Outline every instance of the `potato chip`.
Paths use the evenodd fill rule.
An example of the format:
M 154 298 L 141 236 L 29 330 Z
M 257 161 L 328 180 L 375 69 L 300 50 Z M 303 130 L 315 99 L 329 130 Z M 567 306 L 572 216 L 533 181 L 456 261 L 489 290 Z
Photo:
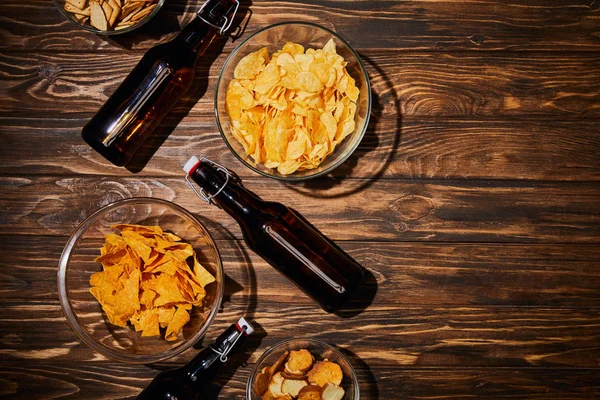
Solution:
M 94 260 L 103 264 L 103 270 L 90 276 L 91 294 L 99 301 L 111 324 L 126 327 L 129 321 L 137 331 L 141 331 L 143 336 L 160 336 L 161 329 L 165 329 L 165 340 L 176 340 L 183 327 L 190 319 L 189 312 L 193 306 L 201 306 L 206 293 L 204 287 L 216 280 L 199 262 L 194 250 L 190 244 L 182 242 L 181 238 L 156 226 L 123 225 L 112 226 L 120 231 L 120 235 L 112 233 L 105 236 L 105 242 L 100 251 L 101 255 Z
M 240 60 L 240 61 L 234 70 L 234 79 L 252 79 L 256 77 L 262 70 L 266 62 L 265 56 L 261 54 L 261 50 L 249 54 Z
M 267 94 L 280 80 L 279 68 L 275 63 L 270 63 L 264 69 L 258 76 L 255 83 L 254 90 L 257 93 L 263 94 Z
M 282 51 L 288 53 L 293 56 L 297 55 L 298 54 L 303 54 L 305 51 L 303 46 L 299 44 L 291 43 L 293 42 L 289 42 L 284 45 Z
M 321 49 L 305 49 L 301 45 L 289 42 L 271 56 L 266 47 L 243 57 L 235 68 L 234 78 L 227 87 L 225 105 L 230 121 L 232 135 L 241 143 L 247 155 L 268 168 L 275 168 L 283 175 L 318 167 L 355 128 L 356 106 L 360 92 L 353 78 L 347 73 L 345 60 L 336 52 L 335 42 L 331 40 Z

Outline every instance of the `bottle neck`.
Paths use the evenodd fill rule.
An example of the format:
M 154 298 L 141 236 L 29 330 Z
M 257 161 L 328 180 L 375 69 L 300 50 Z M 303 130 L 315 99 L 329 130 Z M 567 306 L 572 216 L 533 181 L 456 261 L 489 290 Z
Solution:
M 181 42 L 199 56 L 203 54 L 214 39 L 220 33 L 220 28 L 234 17 L 236 3 L 231 0 L 207 0 L 197 15 L 189 24 L 185 26 L 177 37 L 176 40 Z
M 209 162 L 202 161 L 196 170 L 191 174 L 191 178 L 201 187 L 204 189 L 209 196 L 214 196 L 212 199 L 216 204 L 238 221 L 241 218 L 260 208 L 264 201 L 252 192 L 244 188 L 241 184 L 231 177 L 227 180 L 226 175 Z
M 233 324 L 208 347 L 203 350 L 183 368 L 185 374 L 192 383 L 192 385 L 200 385 L 212 381 L 223 367 L 229 356 L 241 348 L 247 340 L 248 336 L 238 325 Z
M 175 41 L 179 42 L 184 46 L 194 52 L 197 56 L 201 56 L 206 50 L 218 34 L 218 29 L 207 24 L 198 17 L 195 17 L 192 21 L 185 26 L 175 39 Z

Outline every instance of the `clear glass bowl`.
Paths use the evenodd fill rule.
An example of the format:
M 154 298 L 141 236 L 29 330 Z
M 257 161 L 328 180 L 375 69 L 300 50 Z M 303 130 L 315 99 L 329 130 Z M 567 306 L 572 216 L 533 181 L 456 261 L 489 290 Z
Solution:
M 90 32 L 101 35 L 117 35 L 127 33 L 139 28 L 153 18 L 157 14 L 164 4 L 165 0 L 158 0 L 157 5 L 150 13 L 135 24 L 127 28 L 116 30 L 108 30 L 106 31 L 100 30 L 90 25 L 89 23 L 83 24 L 77 21 L 72 14 L 64 9 L 65 0 L 52 0 L 56 7 L 67 20 L 81 28 Z
M 289 339 L 276 344 L 265 351 L 255 364 L 248 379 L 246 391 L 246 400 L 261 400 L 261 396 L 254 392 L 253 387 L 257 376 L 261 371 L 263 367 L 269 367 L 274 364 L 284 351 L 306 349 L 315 357 L 316 361 L 320 361 L 326 358 L 330 361 L 334 362 L 340 365 L 343 373 L 343 380 L 340 386 L 346 391 L 342 400 L 356 400 L 360 399 L 360 395 L 358 379 L 352 366 L 346 357 L 336 348 L 324 342 L 313 339 Z
M 344 162 L 354 151 L 362 140 L 367 128 L 371 110 L 371 91 L 368 75 L 359 56 L 346 41 L 334 32 L 315 24 L 303 22 L 285 22 L 266 27 L 251 36 L 234 49 L 226 61 L 219 76 L 215 96 L 215 109 L 218 128 L 228 147 L 241 162 L 254 171 L 265 176 L 286 181 L 300 181 L 324 175 L 332 171 Z M 336 45 L 338 53 L 348 62 L 347 71 L 355 80 L 360 93 L 357 103 L 356 128 L 321 164 L 318 168 L 309 170 L 299 171 L 289 175 L 282 175 L 276 170 L 255 162 L 251 157 L 246 155 L 243 147 L 232 134 L 228 115 L 225 108 L 225 99 L 227 87 L 232 79 L 235 67 L 244 56 L 263 47 L 268 47 L 270 54 L 282 48 L 286 42 L 294 42 L 302 45 L 306 48 L 322 48 L 332 37 Z
M 146 364 L 157 362 L 176 356 L 189 348 L 204 335 L 217 314 L 223 295 L 223 272 L 221 259 L 215 243 L 206 229 L 193 215 L 184 209 L 170 202 L 158 199 L 144 198 L 132 198 L 115 202 L 97 211 L 82 222 L 69 239 L 60 258 L 58 274 L 58 287 L 60 303 L 70 325 L 85 343 L 98 352 L 109 358 L 124 362 Z M 91 294 L 89 280 L 92 274 L 102 270 L 102 264 L 93 261 L 100 253 L 100 249 L 104 242 L 104 235 L 111 232 L 111 225 L 122 224 L 158 225 L 165 231 L 174 233 L 193 246 L 202 265 L 215 276 L 217 281 L 206 286 L 207 293 L 202 307 L 193 307 L 190 321 L 175 341 L 169 342 L 160 337 L 144 337 L 130 325 L 124 328 L 110 324 L 99 303 Z

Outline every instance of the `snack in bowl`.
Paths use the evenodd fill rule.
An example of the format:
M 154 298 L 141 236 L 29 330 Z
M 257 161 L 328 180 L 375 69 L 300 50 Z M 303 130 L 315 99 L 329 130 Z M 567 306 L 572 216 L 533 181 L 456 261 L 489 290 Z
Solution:
M 346 70 L 347 62 L 336 51 L 335 43 L 332 38 L 322 49 L 305 49 L 299 44 L 288 42 L 282 48 L 271 55 L 266 47 L 247 55 L 239 61 L 234 70 L 234 77 L 228 85 L 225 100 L 225 108 L 230 119 L 232 134 L 242 145 L 247 155 L 268 168 L 276 168 L 280 174 L 287 175 L 299 171 L 317 168 L 355 128 L 356 103 L 360 93 L 355 81 Z
M 111 233 L 105 235 L 105 242 L 96 261 L 102 263 L 103 270 L 90 276 L 91 293 L 100 303 L 111 324 L 123 327 L 130 323 L 145 336 L 159 336 L 161 327 L 165 331 L 164 338 L 168 341 L 176 340 L 178 335 L 190 319 L 188 311 L 194 306 L 200 306 L 206 294 L 204 287 L 216 280 L 199 262 L 194 250 L 190 244 L 184 242 L 176 235 L 162 230 L 159 226 L 148 226 L 125 224 L 112 226 L 121 234 Z
M 342 400 L 346 391 L 340 386 L 343 379 L 342 368 L 338 364 L 327 359 L 316 361 L 314 356 L 306 349 L 285 351 L 271 367 L 263 367 L 261 371 L 256 377 L 254 383 L 254 391 L 264 400 L 296 399 L 301 400 Z
M 157 0 L 66 0 L 64 4 L 64 10 L 68 13 L 81 25 L 89 25 L 101 31 L 118 30 L 125 29 L 137 24 L 149 15 L 157 7 Z

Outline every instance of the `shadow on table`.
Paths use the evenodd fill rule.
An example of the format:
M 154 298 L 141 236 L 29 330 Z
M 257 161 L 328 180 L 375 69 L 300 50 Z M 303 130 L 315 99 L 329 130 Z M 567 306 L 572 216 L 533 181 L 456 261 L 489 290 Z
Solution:
M 223 261 L 224 275 L 224 292 L 219 313 L 223 312 L 232 302 L 232 297 L 237 293 L 247 293 L 237 302 L 246 305 L 245 310 L 237 318 L 244 316 L 249 322 L 253 323 L 257 300 L 257 284 L 256 275 L 249 255 L 246 249 L 228 228 L 215 221 L 196 214 L 195 216 L 216 236 L 226 239 L 232 247 L 232 254 L 231 259 L 241 264 L 242 274 L 246 273 L 245 282 L 239 283 L 226 274 L 227 264 Z M 205 346 L 201 340 L 193 347 L 199 349 Z M 232 324 L 237 321 L 231 321 Z
M 351 318 L 360 314 L 370 306 L 376 295 L 378 286 L 376 278 L 372 272 L 363 267 L 364 275 L 363 281 L 354 294 L 341 310 L 335 313 L 338 317 L 345 318 Z
M 226 44 L 230 37 L 234 37 L 234 41 L 243 34 L 251 14 L 249 7 L 253 4 L 249 1 L 244 1 L 236 15 L 230 31 L 232 35 L 217 36 L 205 54 L 200 57 L 196 65 L 194 80 L 191 87 L 175 105 L 173 109 L 169 114 L 157 127 L 149 138 L 147 139 L 125 167 L 131 172 L 136 173 L 142 171 L 153 156 L 160 147 L 182 120 L 205 94 L 207 90 L 211 66 L 217 58 L 221 55 Z M 119 39 L 124 42 L 126 39 Z
M 233 258 L 242 264 L 242 268 L 247 274 L 246 279 L 249 286 L 247 295 L 242 299 L 243 303 L 247 305 L 244 314 L 245 318 L 252 322 L 256 310 L 257 290 L 257 282 L 256 275 L 248 251 L 229 229 L 220 224 L 216 224 L 216 228 L 210 229 L 229 241 L 233 248 Z M 227 303 L 231 303 L 231 298 L 234 293 L 244 291 L 244 287 L 240 285 L 228 276 L 225 285 L 224 296 L 221 307 L 222 311 Z M 202 216 L 196 215 L 197 219 L 203 220 Z M 215 225 L 213 221 L 213 228 Z
M 370 368 L 367 363 L 354 353 L 347 349 L 338 347 L 338 349 L 348 360 L 355 370 L 357 375 L 360 387 L 360 400 L 378 400 L 379 397 L 379 393 L 376 380 Z
M 217 399 L 220 392 L 228 383 L 232 378 L 240 367 L 246 367 L 250 357 L 260 346 L 267 333 L 258 322 L 254 320 L 254 315 L 256 310 L 257 292 L 257 283 L 254 269 L 247 251 L 230 231 L 226 227 L 205 218 L 199 215 L 195 216 L 204 224 L 211 227 L 211 231 L 216 235 L 223 238 L 228 239 L 233 249 L 232 259 L 241 262 L 242 267 L 247 273 L 246 280 L 250 290 L 245 290 L 244 286 L 225 274 L 225 286 L 224 295 L 221 307 L 221 311 L 227 307 L 227 304 L 232 303 L 232 297 L 235 293 L 242 292 L 248 292 L 239 302 L 247 305 L 243 316 L 253 325 L 255 332 L 249 337 L 248 341 L 243 348 L 243 353 L 233 354 L 225 366 L 224 370 L 220 373 L 215 381 L 203 388 L 203 398 L 208 400 Z
M 196 214 L 195 216 L 217 236 L 228 240 L 232 247 L 231 259 L 241 263 L 241 267 L 247 274 L 245 282 L 239 283 L 225 273 L 224 278 L 224 293 L 220 313 L 232 302 L 232 297 L 238 292 L 246 292 L 242 299 L 235 302 L 246 304 L 245 310 L 234 318 L 230 323 L 235 323 L 239 317 L 244 316 L 253 326 L 255 331 L 249 338 L 243 348 L 243 352 L 232 355 L 215 381 L 203 388 L 203 399 L 217 399 L 222 388 L 226 386 L 240 367 L 245 367 L 250 357 L 260 346 L 267 334 L 260 324 L 253 319 L 256 310 L 257 288 L 256 276 L 248 252 L 227 228 L 215 221 Z M 154 364 L 148 366 L 158 372 L 181 366 Z M 198 351 L 209 345 L 211 342 L 202 338 L 192 347 Z M 224 270 L 228 267 L 224 264 Z
M 267 335 L 267 334 L 263 327 L 256 321 L 252 321 L 252 324 L 255 330 L 244 347 L 244 352 L 233 355 L 231 357 L 228 361 L 224 369 L 212 383 L 203 388 L 202 392 L 204 400 L 215 400 L 219 398 L 219 394 L 222 389 L 227 386 L 229 382 L 240 367 L 248 367 L 248 361 L 253 353 L 259 348 L 262 341 Z
M 400 107 L 400 102 L 393 83 L 385 73 L 383 69 L 367 56 L 360 55 L 361 59 L 376 72 L 376 76 L 370 75 L 371 86 L 378 84 L 378 90 L 379 94 L 372 91 L 372 102 L 371 115 L 366 132 L 359 146 L 349 158 L 335 171 L 331 174 L 294 184 L 288 184 L 289 188 L 307 196 L 318 198 L 340 198 L 363 191 L 379 180 L 391 163 L 401 140 L 401 131 L 402 121 Z M 352 172 L 358 164 L 360 158 L 370 152 L 377 150 L 381 145 L 381 137 L 383 133 L 378 130 L 383 114 L 395 114 L 392 134 L 393 136 L 392 143 L 386 154 L 381 156 L 382 162 L 367 179 L 355 180 L 356 186 L 349 181 L 344 179 L 351 176 Z M 346 183 L 344 190 L 339 187 L 342 183 Z M 381 86 L 377 83 L 381 80 Z

